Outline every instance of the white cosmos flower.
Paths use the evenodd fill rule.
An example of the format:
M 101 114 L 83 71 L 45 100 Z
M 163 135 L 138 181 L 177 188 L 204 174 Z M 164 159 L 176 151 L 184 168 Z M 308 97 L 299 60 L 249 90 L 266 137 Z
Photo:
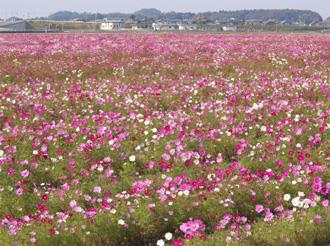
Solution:
M 125 223 L 126 222 L 122 219 L 119 219 L 118 222 L 119 225 L 124 225 Z
M 183 190 L 183 194 L 186 196 L 190 195 L 189 194 L 189 190 L 185 190 L 184 192 Z
M 298 196 L 300 197 L 304 197 L 305 196 L 304 192 L 298 192 Z
M 134 162 L 135 162 L 136 158 L 133 154 L 132 156 L 129 157 L 129 161 Z
M 169 241 L 170 240 L 172 239 L 172 233 L 168 232 L 165 234 L 165 239 Z
M 151 131 L 154 133 L 158 132 L 157 131 L 156 127 L 155 129 L 154 127 Z
M 164 240 L 161 239 L 157 241 L 157 246 L 164 246 L 165 244 Z
M 289 201 L 291 198 L 290 194 L 285 194 L 284 196 L 284 200 L 287 201 Z
M 261 129 L 262 132 L 266 132 L 267 128 L 266 126 L 262 126 Z
M 296 197 L 291 200 L 293 201 L 291 201 L 293 206 L 298 207 L 302 207 L 303 206 L 303 202 L 300 201 L 300 197 Z

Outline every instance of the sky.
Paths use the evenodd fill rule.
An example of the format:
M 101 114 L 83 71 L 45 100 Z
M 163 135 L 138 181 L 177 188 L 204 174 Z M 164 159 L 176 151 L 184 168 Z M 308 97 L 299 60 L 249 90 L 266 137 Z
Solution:
M 47 16 L 50 14 L 60 10 L 67 10 L 81 12 L 96 12 L 105 13 L 116 12 L 131 13 L 142 8 L 156 8 L 162 11 L 193 12 L 213 11 L 224 10 L 255 9 L 266 9 L 271 8 L 280 9 L 284 8 L 303 9 L 313 10 L 321 14 L 323 18 L 330 17 L 330 0 L 87 0 L 4 0 L 0 0 L 0 18 L 7 18 L 11 16 L 17 16 L 27 18 L 39 16 Z

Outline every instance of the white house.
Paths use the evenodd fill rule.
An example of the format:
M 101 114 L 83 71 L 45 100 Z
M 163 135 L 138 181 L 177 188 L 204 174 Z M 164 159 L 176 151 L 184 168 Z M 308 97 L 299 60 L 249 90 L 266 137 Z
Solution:
M 137 25 L 132 25 L 132 30 L 141 30 L 143 28 L 141 28 Z
M 173 24 L 161 23 L 153 23 L 152 26 L 153 30 L 156 31 L 167 31 L 176 30 L 178 28 L 177 24 Z
M 119 20 L 112 20 L 110 21 L 106 21 L 102 23 L 101 22 L 100 29 L 100 30 L 105 31 L 112 31 L 121 30 L 119 29 L 123 28 L 123 23 L 124 25 L 123 21 Z
M 141 30 L 147 29 L 146 25 L 140 24 L 133 24 L 132 26 L 132 30 L 138 31 Z
M 189 24 L 179 24 L 178 27 L 180 31 L 192 31 L 197 30 L 197 25 Z
M 235 26 L 223 26 L 222 29 L 224 32 L 236 32 L 237 31 L 237 27 Z

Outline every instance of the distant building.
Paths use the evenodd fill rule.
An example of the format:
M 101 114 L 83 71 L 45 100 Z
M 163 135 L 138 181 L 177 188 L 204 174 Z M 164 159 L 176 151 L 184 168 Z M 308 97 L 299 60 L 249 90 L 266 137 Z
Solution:
M 21 32 L 26 31 L 32 29 L 28 22 L 26 21 L 3 21 L 5 22 L 0 22 L 0 31 L 5 32 Z
M 223 26 L 222 29 L 224 32 L 236 32 L 237 31 L 237 27 L 235 26 Z
M 197 30 L 197 25 L 191 24 L 179 24 L 178 27 L 179 30 L 182 31 L 193 31 Z
M 100 30 L 105 31 L 112 31 L 121 30 L 119 29 L 123 28 L 124 22 L 120 20 L 108 20 L 110 21 L 105 21 L 101 23 L 100 28 Z
M 133 30 L 141 30 L 150 28 L 147 23 L 136 23 L 132 25 L 131 28 Z
M 169 31 L 178 29 L 178 25 L 176 24 L 160 23 L 153 23 L 152 25 L 152 29 L 155 31 Z
M 139 25 L 135 24 L 134 24 L 132 26 L 132 30 L 140 30 L 143 28 L 139 27 Z
M 288 25 L 291 23 L 287 20 L 283 20 L 279 23 L 282 25 Z
M 14 22 L 23 21 L 23 19 L 16 17 L 9 17 L 11 18 L 7 18 L 6 21 L 9 22 Z
M 292 25 L 301 26 L 306 26 L 306 24 L 298 21 L 294 22 L 293 21 Z
M 261 19 L 249 19 L 245 20 L 245 23 L 248 24 L 256 25 L 257 24 L 262 24 L 263 22 L 263 20 Z
M 274 25 L 278 24 L 278 21 L 274 19 L 269 19 L 264 22 L 263 23 L 263 24 L 268 25 Z
M 239 21 L 239 20 L 233 17 L 229 18 L 230 17 L 219 17 L 213 22 L 216 24 L 225 24 L 229 25 L 234 23 L 238 23 Z
M 330 17 L 328 18 L 324 21 L 324 25 L 330 27 Z
M 317 20 L 316 20 L 312 22 L 308 25 L 311 26 L 322 26 L 323 23 L 321 21 Z
M 330 17 L 329 17 L 323 22 L 330 24 Z

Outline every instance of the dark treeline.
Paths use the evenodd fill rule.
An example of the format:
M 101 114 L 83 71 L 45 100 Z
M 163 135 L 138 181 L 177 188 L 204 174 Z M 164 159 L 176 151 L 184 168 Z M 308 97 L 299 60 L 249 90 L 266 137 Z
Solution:
M 263 9 L 247 10 L 227 11 L 223 10 L 215 12 L 192 13 L 190 12 L 162 12 L 156 9 L 142 9 L 131 14 L 117 13 L 99 14 L 101 13 L 88 13 L 86 12 L 82 13 L 67 11 L 60 11 L 41 19 L 46 19 L 60 21 L 80 20 L 83 21 L 91 21 L 103 19 L 117 19 L 138 21 L 182 21 L 194 23 L 199 21 L 200 22 L 210 23 L 219 22 L 244 22 L 253 20 L 262 21 L 272 20 L 279 21 L 285 21 L 289 23 L 299 23 L 308 24 L 317 21 L 322 21 L 322 17 L 316 12 L 308 10 L 278 9 Z

